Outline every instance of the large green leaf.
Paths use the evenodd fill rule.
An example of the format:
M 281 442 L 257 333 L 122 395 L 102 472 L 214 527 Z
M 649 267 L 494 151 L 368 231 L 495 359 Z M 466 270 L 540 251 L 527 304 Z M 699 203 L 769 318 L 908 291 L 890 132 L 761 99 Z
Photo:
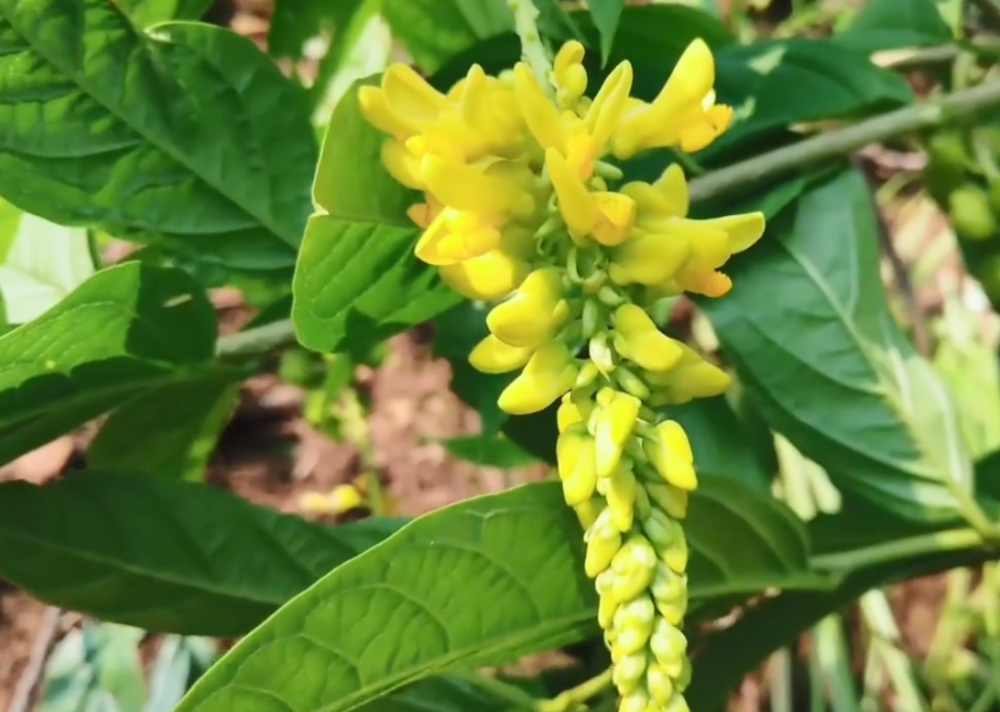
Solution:
M 599 82 L 620 60 L 629 59 L 636 67 L 637 80 L 642 81 L 640 74 L 650 75 L 645 94 L 656 95 L 670 70 L 687 45 L 696 38 L 701 38 L 715 50 L 735 42 L 734 38 L 720 21 L 698 10 L 679 3 L 626 6 L 621 14 L 605 68 L 602 69 L 601 36 L 586 10 L 569 13 L 574 23 L 580 27 L 589 50 L 586 65 L 591 76 L 588 90 L 592 95 L 599 87 Z M 489 39 L 453 56 L 435 75 L 434 84 L 441 88 L 446 88 L 463 76 L 472 62 L 479 63 L 485 70 L 494 74 L 512 66 L 521 58 L 519 39 L 512 33 Z
M 513 31 L 513 18 L 504 3 L 478 0 L 383 0 L 381 13 L 392 29 L 394 37 L 404 46 L 417 65 L 427 72 L 434 72 L 448 59 L 474 45 L 477 41 Z
M 22 214 L 15 234 L 0 268 L 0 290 L 8 324 L 24 324 L 36 318 L 53 306 L 94 273 L 95 265 L 87 230 L 56 225 L 31 214 Z
M 939 9 L 938 3 L 931 0 L 868 0 L 843 31 L 834 36 L 836 41 L 855 50 L 865 52 L 943 44 L 952 41 L 952 34 Z
M 863 178 L 851 169 L 806 193 L 796 206 L 773 221 L 764 240 L 732 263 L 733 291 L 723 299 L 703 301 L 726 354 L 765 417 L 805 455 L 826 469 L 839 487 L 855 491 L 904 516 L 919 518 L 953 518 L 958 504 L 972 494 L 972 471 L 948 394 L 929 364 L 918 356 L 890 315 L 879 274 L 879 248 L 871 198 Z
M 557 483 L 538 483 L 452 505 L 413 521 L 381 544 L 347 562 L 300 595 L 243 640 L 198 683 L 178 707 L 178 712 L 220 712 L 234 710 L 294 709 L 300 712 L 349 710 L 407 684 L 450 668 L 503 663 L 524 654 L 579 640 L 595 631 L 596 597 L 591 583 L 582 574 L 581 532 L 574 516 L 563 504 Z M 756 592 L 772 586 L 787 588 L 824 586 L 826 582 L 806 572 L 805 535 L 795 517 L 772 499 L 730 482 L 709 483 L 693 500 L 688 530 L 692 547 L 691 596 L 696 600 Z
M 208 367 L 214 354 L 216 327 L 214 310 L 203 290 L 182 270 L 127 263 L 99 272 L 38 319 L 0 337 L 0 462 L 7 462 L 147 390 Z
M 22 209 L 60 224 L 95 227 L 118 237 L 146 242 L 157 241 L 198 258 L 244 269 L 271 269 L 291 266 L 309 209 L 308 189 L 316 158 L 315 144 L 299 91 L 252 42 L 221 28 L 192 23 L 159 24 L 149 35 L 140 34 L 113 3 L 106 0 L 0 0 L 0 99 L 0 194 Z
M 375 520 L 339 527 L 323 526 L 254 506 L 230 494 L 202 485 L 144 477 L 134 473 L 106 473 L 87 471 L 42 487 L 19 481 L 0 484 L 0 576 L 48 603 L 153 631 L 222 636 L 243 634 L 331 569 L 380 540 L 397 527 L 395 520 Z
M 734 106 L 734 120 L 728 131 L 704 153 L 711 158 L 733 151 L 738 146 L 751 146 L 765 135 L 774 133 L 794 124 L 836 118 L 847 118 L 885 111 L 909 103 L 914 97 L 904 77 L 877 67 L 866 58 L 832 41 L 799 38 L 725 47 L 716 52 L 717 74 L 716 88 L 719 101 Z M 651 89 L 665 78 L 661 76 Z M 640 73 L 637 67 L 637 86 Z
M 292 314 L 299 340 L 310 349 L 335 352 L 349 346 L 359 349 L 420 323 L 459 303 L 459 296 L 441 283 L 435 271 L 418 261 L 412 252 L 419 230 L 406 215 L 407 207 L 418 200 L 414 193 L 395 183 L 382 167 L 379 158 L 383 136 L 368 124 L 359 112 L 356 83 L 338 104 L 328 128 L 313 189 L 317 212 L 309 219 L 294 278 L 294 301 Z
M 213 4 L 213 0 L 118 0 L 118 4 L 129 16 L 135 24 L 144 27 L 172 20 L 199 20 Z
M 197 481 L 203 479 L 207 462 L 213 451 L 219 435 L 234 409 L 243 373 L 221 369 L 198 377 L 171 382 L 131 400 L 113 413 L 103 425 L 87 451 L 88 465 L 96 469 L 146 474 L 159 477 Z

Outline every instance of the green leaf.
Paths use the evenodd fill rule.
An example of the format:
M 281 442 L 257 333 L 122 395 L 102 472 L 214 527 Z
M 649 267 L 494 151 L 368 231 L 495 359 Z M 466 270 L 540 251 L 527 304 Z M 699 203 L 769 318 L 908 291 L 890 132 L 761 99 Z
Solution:
M 595 631 L 596 599 L 592 583 L 582 575 L 581 531 L 574 515 L 563 503 L 558 483 L 537 483 L 452 505 L 417 519 L 379 545 L 341 566 L 297 597 L 237 645 L 193 688 L 176 712 L 227 712 L 234 709 L 270 709 L 276 704 L 303 712 L 334 712 L 352 709 L 411 682 L 455 668 L 504 663 L 528 653 L 583 639 Z M 706 485 L 692 500 L 688 531 L 692 548 L 690 577 L 692 599 L 757 592 L 764 588 L 826 585 L 805 570 L 807 553 L 802 525 L 780 503 L 733 483 L 718 481 Z
M 600 36 L 601 60 L 603 66 L 607 63 L 625 4 L 625 0 L 589 0 L 588 5 L 591 18 Z
M 30 214 L 22 214 L 15 235 L 0 269 L 0 286 L 8 324 L 23 324 L 33 320 L 51 308 L 94 273 L 95 267 L 87 230 L 56 225 Z
M 219 636 L 242 635 L 328 571 L 382 539 L 399 525 L 395 520 L 369 520 L 358 524 L 330 527 L 256 507 L 228 493 L 202 485 L 117 473 L 89 471 L 40 487 L 21 481 L 0 483 L 0 575 L 44 602 L 152 631 Z
M 600 35 L 587 11 L 575 11 L 568 14 L 571 21 L 580 27 L 581 39 L 588 48 L 599 51 L 587 56 L 585 63 L 589 76 L 588 93 L 593 96 L 612 66 L 627 58 L 636 66 L 636 90 L 649 100 L 659 92 L 671 69 L 689 43 L 699 37 L 715 50 L 733 43 L 734 38 L 719 20 L 697 9 L 674 3 L 625 7 L 621 14 L 607 62 L 602 63 Z M 463 77 L 472 63 L 479 63 L 487 72 L 495 74 L 514 65 L 521 57 L 520 44 L 516 35 L 509 33 L 482 42 L 452 57 L 432 78 L 433 85 L 441 89 L 446 89 Z M 555 26 L 547 31 L 550 36 L 556 33 L 558 23 L 550 22 Z M 559 32 L 559 39 L 563 39 L 564 32 Z
M 317 211 L 309 220 L 293 282 L 294 300 L 292 315 L 300 342 L 316 351 L 341 351 L 349 345 L 358 350 L 429 319 L 460 302 L 459 296 L 441 283 L 435 271 L 417 260 L 412 250 L 420 231 L 405 214 L 408 206 L 418 201 L 416 195 L 396 183 L 382 168 L 379 157 L 383 137 L 363 119 L 358 108 L 356 83 L 338 104 L 327 131 L 313 190 Z
M 871 197 L 864 179 L 851 169 L 807 192 L 793 209 L 773 220 L 763 241 L 731 264 L 734 289 L 724 299 L 703 301 L 727 357 L 765 417 L 805 455 L 827 470 L 837 487 L 852 490 L 908 518 L 952 518 L 961 502 L 972 495 L 972 470 L 948 394 L 929 364 L 918 356 L 890 315 L 879 274 L 879 246 Z
M 828 40 L 790 39 L 724 47 L 716 52 L 717 75 L 716 90 L 720 102 L 734 106 L 734 118 L 730 129 L 704 153 L 712 159 L 731 151 L 738 145 L 749 146 L 766 134 L 772 134 L 793 124 L 838 118 L 852 118 L 897 108 L 912 101 L 912 91 L 904 78 L 893 72 L 876 67 L 866 57 Z M 651 99 L 650 90 L 662 85 L 667 76 L 661 75 L 647 91 L 635 93 L 645 99 Z M 642 69 L 636 66 L 637 86 Z
M 105 0 L 0 0 L 0 70 L 11 77 L 31 73 L 31 89 L 15 81 L 0 88 L 0 194 L 22 209 L 59 224 L 92 227 L 124 239 L 161 244 L 203 260 L 249 270 L 288 268 L 293 262 L 309 209 L 308 189 L 317 153 L 301 93 L 253 43 L 224 29 L 195 23 L 161 23 L 148 35 L 140 34 L 113 2 Z
M 867 591 L 885 586 L 900 580 L 930 575 L 963 566 L 972 566 L 995 559 L 995 554 L 979 547 L 950 547 L 922 538 L 925 547 L 906 547 L 911 542 L 899 541 L 901 553 L 854 568 L 842 578 L 836 586 L 826 591 L 783 591 L 744 610 L 734 624 L 710 633 L 702 642 L 694 668 L 692 683 L 685 695 L 692 709 L 708 711 L 724 709 L 726 701 L 744 677 L 760 667 L 773 652 L 793 641 L 827 615 L 841 611 Z M 839 522 L 841 528 L 854 526 L 853 519 Z
M 197 481 L 204 478 L 206 466 L 220 434 L 236 404 L 242 373 L 223 371 L 210 373 L 204 376 L 169 383 L 130 401 L 114 412 L 103 425 L 87 451 L 88 465 L 96 469 L 138 473 L 164 478 Z
M 0 462 L 8 462 L 143 392 L 194 372 L 213 360 L 216 334 L 215 311 L 202 289 L 185 272 L 175 269 L 150 267 L 133 262 L 106 269 L 94 275 L 43 316 L 0 337 Z
M 438 70 L 445 61 L 469 48 L 481 40 L 513 31 L 513 19 L 506 5 L 500 2 L 484 2 L 480 0 L 383 0 L 381 13 L 391 28 L 394 36 L 403 46 L 419 67 L 429 74 Z
M 404 688 L 393 694 L 356 708 L 360 712 L 511 712 L 511 700 L 492 694 L 484 689 L 459 678 L 447 676 L 436 676 Z
M 457 458 L 480 466 L 504 469 L 510 469 L 527 466 L 539 462 L 536 458 L 526 452 L 510 439 L 500 436 L 491 436 L 483 434 L 447 439 L 443 444 L 450 454 Z
M 303 59 L 305 46 L 308 41 L 325 33 L 336 34 L 335 45 L 342 42 L 342 33 L 366 0 L 340 0 L 336 2 L 325 2 L 321 0 L 276 0 L 268 34 L 268 50 L 274 56 L 296 60 Z
M 212 4 L 212 0 L 118 0 L 118 4 L 132 20 L 135 24 L 141 27 L 148 27 L 155 24 L 172 20 L 198 20 L 208 11 Z
M 870 0 L 861 6 L 859 11 L 844 30 L 835 35 L 836 41 L 856 51 L 872 53 L 876 51 L 943 44 L 953 40 L 952 33 L 942 16 L 937 3 L 932 0 Z

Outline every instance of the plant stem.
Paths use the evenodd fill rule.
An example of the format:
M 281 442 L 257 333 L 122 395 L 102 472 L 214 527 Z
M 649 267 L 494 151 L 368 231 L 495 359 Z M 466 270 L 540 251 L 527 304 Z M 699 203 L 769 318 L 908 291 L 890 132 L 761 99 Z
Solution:
M 531 69 L 541 86 L 551 97 L 555 96 L 554 88 L 551 80 L 552 64 L 548 51 L 543 42 L 537 26 L 538 11 L 533 0 L 506 0 L 514 18 L 516 33 L 521 41 L 522 57 Z
M 218 340 L 216 347 L 217 356 L 224 358 L 259 355 L 280 347 L 288 346 L 297 343 L 294 326 L 290 319 L 285 319 L 223 337 Z
M 812 558 L 811 563 L 814 568 L 834 572 L 845 571 L 905 557 L 913 557 L 935 553 L 982 547 L 983 539 L 979 532 L 971 528 L 960 528 L 911 537 L 840 553 L 819 555 Z
M 922 102 L 851 125 L 825 133 L 727 167 L 691 181 L 690 190 L 692 201 L 717 197 L 763 181 L 794 172 L 822 160 L 847 155 L 866 146 L 898 135 L 942 125 L 974 114 L 984 109 L 1000 105 L 1000 80 L 994 80 L 975 87 L 955 92 L 940 98 Z
M 612 680 L 612 672 L 610 668 L 600 674 L 583 682 L 575 687 L 566 690 L 551 700 L 538 701 L 535 706 L 536 712 L 567 712 L 574 709 L 578 705 L 585 703 L 610 687 Z

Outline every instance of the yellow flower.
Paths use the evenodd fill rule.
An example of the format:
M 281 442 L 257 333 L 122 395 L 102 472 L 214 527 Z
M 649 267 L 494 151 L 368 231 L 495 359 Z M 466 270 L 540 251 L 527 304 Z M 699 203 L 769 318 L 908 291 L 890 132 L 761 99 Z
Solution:
M 627 240 L 636 217 L 636 206 L 633 199 L 624 194 L 612 192 L 591 192 L 564 156 L 553 147 L 546 151 L 546 167 L 558 199 L 558 207 L 572 238 L 579 244 L 589 235 L 605 246 L 619 245 Z
M 421 158 L 420 175 L 429 191 L 446 206 L 456 210 L 490 214 L 530 214 L 534 209 L 534 201 L 531 194 L 534 178 L 528 167 L 521 163 L 499 159 L 490 159 L 471 164 L 461 163 L 441 156 L 429 154 Z
M 643 309 L 633 304 L 624 304 L 615 311 L 615 322 L 616 334 L 614 338 L 615 349 L 620 355 L 634 362 L 644 369 L 656 372 L 666 372 L 681 360 L 684 353 L 679 343 L 660 332 L 654 323 Z
M 391 176 L 399 183 L 409 188 L 417 190 L 424 190 L 426 185 L 420 173 L 421 160 L 410 151 L 403 142 L 396 139 L 389 139 L 382 143 L 381 152 L 381 162 Z
M 611 280 L 620 285 L 626 285 L 634 283 L 650 286 L 660 285 L 674 278 L 692 255 L 692 244 L 679 236 L 653 233 L 634 227 L 630 238 L 612 251 L 608 272 Z
M 582 64 L 585 53 L 585 47 L 575 40 L 564 43 L 555 56 L 553 64 L 553 73 L 559 88 L 559 101 L 562 106 L 573 106 L 584 94 L 586 90 L 588 79 L 587 73 Z
M 567 504 L 573 507 L 578 506 L 587 501 L 595 494 L 597 483 L 594 440 L 588 433 L 564 432 L 557 439 L 557 454 L 558 472 L 563 486 L 564 498 Z
M 509 345 L 524 347 L 536 347 L 549 339 L 568 317 L 568 306 L 563 296 L 562 271 L 555 268 L 544 268 L 531 272 L 510 299 L 493 308 L 487 316 L 487 325 L 493 335 Z
M 666 373 L 645 372 L 646 379 L 656 387 L 651 403 L 655 405 L 682 404 L 696 398 L 705 398 L 720 395 L 726 391 L 731 384 L 731 377 L 725 372 L 707 361 L 688 346 L 680 344 L 684 354 L 679 363 Z
M 498 400 L 499 407 L 505 412 L 516 415 L 524 415 L 544 410 L 572 388 L 577 375 L 578 368 L 575 360 L 565 345 L 560 342 L 550 342 L 540 347 L 531 357 L 521 373 L 501 394 Z
M 640 151 L 652 148 L 678 146 L 687 151 L 698 150 L 706 146 L 727 128 L 733 114 L 729 107 L 715 105 L 715 64 L 711 51 L 703 40 L 697 38 L 685 50 L 660 93 L 650 104 L 632 99 L 616 129 L 612 143 L 614 154 L 621 159 L 630 158 Z
M 549 99 L 526 63 L 520 61 L 513 69 L 513 86 L 517 102 L 527 126 L 538 145 L 544 150 L 555 148 L 565 154 L 567 136 L 564 124 L 557 108 Z
M 415 252 L 418 258 L 428 264 L 438 266 L 455 265 L 486 254 L 496 249 L 501 243 L 502 235 L 500 229 L 503 219 L 470 211 L 461 211 L 450 208 L 441 211 L 422 234 L 415 247 Z
M 511 346 L 501 341 L 491 334 L 486 337 L 475 346 L 468 357 L 469 363 L 480 372 L 491 374 L 507 373 L 523 367 L 528 361 L 534 352 L 534 348 L 528 348 Z
M 443 281 L 462 295 L 472 300 L 491 301 L 503 298 L 519 287 L 531 269 L 528 263 L 514 257 L 501 249 L 495 249 L 482 255 L 455 264 L 440 266 L 440 273 Z

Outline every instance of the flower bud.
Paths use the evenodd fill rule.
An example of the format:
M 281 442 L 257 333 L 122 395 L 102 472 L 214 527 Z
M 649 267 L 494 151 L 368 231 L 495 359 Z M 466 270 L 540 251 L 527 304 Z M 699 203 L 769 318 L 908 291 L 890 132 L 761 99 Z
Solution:
M 636 598 L 619 606 L 615 612 L 613 620 L 613 625 L 617 635 L 617 645 L 625 655 L 637 653 L 645 647 L 652 634 L 656 610 L 653 602 L 647 595 L 641 595 Z
M 645 689 L 640 688 L 624 695 L 619 703 L 618 712 L 648 712 L 648 706 L 650 702 L 649 696 Z
M 585 572 L 588 577 L 593 578 L 606 571 L 622 547 L 622 535 L 611 523 L 610 509 L 605 509 L 598 516 L 595 522 L 585 533 L 586 550 L 585 559 Z
M 648 664 L 646 674 L 646 686 L 651 697 L 661 706 L 667 705 L 671 700 L 675 694 L 676 688 L 673 680 L 655 660 Z
M 642 488 L 652 501 L 670 517 L 676 520 L 684 520 L 687 515 L 689 497 L 688 493 L 664 482 L 645 482 Z
M 557 460 L 559 464 L 559 474 L 562 481 L 565 501 L 571 507 L 584 503 L 594 495 L 597 483 L 596 460 L 594 441 L 588 434 L 577 435 L 568 432 L 559 436 L 557 443 Z
M 628 532 L 633 526 L 637 483 L 631 468 L 622 463 L 616 469 L 610 478 L 606 478 L 607 485 L 604 493 L 606 497 L 611 514 L 613 526 L 621 532 Z M 595 456 L 594 478 L 596 487 L 597 478 L 596 460 Z
M 653 438 L 644 439 L 643 447 L 651 463 L 660 475 L 667 483 L 685 491 L 693 491 L 697 486 L 697 478 L 693 465 L 693 456 L 688 438 L 681 425 L 677 421 L 667 420 L 653 428 Z
M 614 473 L 620 462 L 625 444 L 638 419 L 641 402 L 633 396 L 604 387 L 598 394 L 599 410 L 596 425 L 597 470 L 599 477 L 607 477 Z
M 644 651 L 631 654 L 620 654 L 619 660 L 613 665 L 612 680 L 619 693 L 625 696 L 636 691 L 645 674 L 647 662 L 647 656 Z
M 658 620 L 654 625 L 654 630 L 649 642 L 649 647 L 656 661 L 666 674 L 674 680 L 681 674 L 682 661 L 686 658 L 688 640 L 679 628 L 663 620 Z
M 631 535 L 612 559 L 609 572 L 613 574 L 613 579 L 609 578 L 609 593 L 621 601 L 629 601 L 643 593 L 652 583 L 656 568 L 656 553 L 649 541 L 640 535 Z

